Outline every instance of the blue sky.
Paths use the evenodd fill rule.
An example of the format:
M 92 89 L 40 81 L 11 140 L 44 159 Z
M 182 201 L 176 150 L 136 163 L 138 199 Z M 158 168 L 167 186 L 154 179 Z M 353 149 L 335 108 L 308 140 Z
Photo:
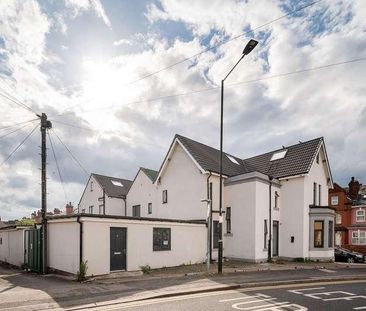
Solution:
M 267 79 L 249 83 L 239 83 L 294 71 L 336 63 L 366 56 L 366 7 L 361 0 L 321 0 L 306 8 L 272 23 L 267 23 L 314 1 L 253 0 L 249 1 L 220 0 L 187 2 L 175 0 L 138 1 L 88 0 L 40 1 L 32 0 L 0 2 L 0 92 L 9 94 L 38 112 L 46 112 L 53 122 L 54 130 L 80 161 L 87 171 L 133 179 L 140 165 L 158 170 L 175 132 L 217 147 L 219 134 L 219 91 L 215 89 L 237 59 L 247 41 L 254 36 L 260 43 L 228 79 L 225 94 L 225 150 L 242 158 L 324 135 L 335 181 L 345 186 L 352 175 L 366 184 L 365 146 L 363 142 L 366 132 L 366 112 L 364 75 L 366 62 L 359 62 L 286 77 Z M 26 216 L 39 208 L 39 132 L 35 132 L 10 160 L 0 167 L 0 216 L 4 219 Z M 87 177 L 51 131 L 67 194 L 62 190 L 52 153 L 49 149 L 49 207 L 62 209 L 68 200 L 77 205 Z M 0 101 L 1 127 L 32 119 L 32 114 L 1 96 Z M 33 127 L 35 122 L 0 140 L 0 159 L 4 160 L 11 151 Z M 208 88 L 214 90 L 172 97 L 170 95 L 190 92 Z M 166 70 L 160 70 L 186 58 L 190 59 Z M 210 47 L 215 47 L 196 57 L 192 56 Z M 237 37 L 250 29 L 254 32 Z M 0 130 L 1 136 L 10 130 Z M 228 39 L 225 45 L 215 46 Z

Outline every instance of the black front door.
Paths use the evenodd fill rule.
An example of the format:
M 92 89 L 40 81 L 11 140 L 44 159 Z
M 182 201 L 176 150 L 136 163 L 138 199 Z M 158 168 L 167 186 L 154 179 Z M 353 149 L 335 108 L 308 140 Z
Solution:
M 111 271 L 118 270 L 126 270 L 126 237 L 127 229 L 125 228 L 119 228 L 114 227 L 110 228 L 110 269 Z
M 279 222 L 277 221 L 273 221 L 273 250 L 272 255 L 275 257 L 279 255 Z

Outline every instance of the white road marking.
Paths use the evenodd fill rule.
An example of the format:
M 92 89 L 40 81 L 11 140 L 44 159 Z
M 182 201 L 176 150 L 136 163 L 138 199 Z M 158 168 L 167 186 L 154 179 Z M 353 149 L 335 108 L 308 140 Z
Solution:
M 359 295 L 361 296 L 353 296 L 341 297 L 335 298 L 323 299 L 323 301 L 328 301 L 343 300 L 349 301 L 357 298 L 361 298 L 366 299 L 366 296 L 365 296 Z
M 357 295 L 355 294 L 343 291 L 332 291 L 330 292 L 313 293 L 311 294 L 304 294 L 304 296 L 309 297 L 315 299 L 320 299 L 324 301 L 328 300 L 329 299 L 324 299 L 318 296 L 330 296 L 334 294 L 341 294 L 351 296 Z M 335 298 L 328 298 L 331 299 L 337 299 Z
M 365 310 L 366 308 L 366 306 L 361 306 L 363 307 L 358 307 L 352 308 L 355 310 Z
M 270 296 L 262 294 L 258 294 L 255 296 L 249 296 L 233 298 L 221 300 L 218 302 L 227 302 L 231 301 L 247 299 L 254 298 L 270 298 Z
M 336 273 L 336 271 L 327 269 L 319 269 L 320 271 L 330 273 Z
M 304 291 L 317 290 L 321 289 L 325 289 L 325 287 L 316 287 L 312 288 L 306 288 L 293 290 L 289 290 L 287 291 L 295 294 L 301 294 L 299 295 L 303 294 Z
M 261 305 L 251 306 L 242 308 L 239 306 L 246 303 L 239 303 L 232 305 L 232 308 L 239 310 L 272 310 L 267 308 L 269 307 L 282 306 L 285 304 L 289 304 L 288 303 L 287 301 L 283 302 L 275 302 L 271 303 L 271 302 Z M 256 302 L 263 302 L 267 300 L 266 299 L 265 299 Z M 271 299 L 267 299 L 268 300 L 272 300 Z M 263 309 L 264 308 L 266 309 Z

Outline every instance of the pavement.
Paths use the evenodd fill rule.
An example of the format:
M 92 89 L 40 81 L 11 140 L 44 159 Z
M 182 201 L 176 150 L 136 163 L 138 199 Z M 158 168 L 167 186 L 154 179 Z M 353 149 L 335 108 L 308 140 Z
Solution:
M 349 265 L 341 264 L 288 264 L 274 266 L 253 265 L 245 271 L 236 268 L 232 271 L 224 270 L 224 274 L 220 276 L 216 274 L 192 272 L 187 273 L 188 267 L 183 271 L 179 269 L 166 271 L 154 272 L 149 275 L 115 275 L 97 278 L 85 283 L 77 283 L 66 278 L 53 275 L 42 276 L 30 273 L 24 273 L 19 270 L 0 267 L 0 310 L 80 310 L 98 308 L 107 308 L 123 303 L 155 299 L 226 290 L 238 290 L 246 288 L 255 288 L 259 286 L 273 286 L 310 283 L 315 281 L 366 280 L 366 266 L 358 264 Z

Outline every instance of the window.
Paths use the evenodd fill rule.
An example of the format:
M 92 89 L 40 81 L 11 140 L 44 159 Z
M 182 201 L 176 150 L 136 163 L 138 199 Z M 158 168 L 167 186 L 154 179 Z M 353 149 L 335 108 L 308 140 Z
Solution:
M 314 182 L 313 185 L 313 205 L 316 205 L 316 201 L 317 193 L 316 195 L 317 189 L 317 183 Z
M 331 205 L 338 205 L 338 196 L 331 196 Z
M 342 222 L 342 215 L 337 213 L 336 216 L 336 224 L 341 224 Z
M 229 235 L 231 232 L 231 207 L 227 207 L 226 210 L 226 216 L 225 214 L 226 220 L 226 230 Z
M 329 221 L 328 226 L 328 247 L 333 247 L 333 235 L 334 237 L 333 228 L 333 221 Z
M 0 237 L 0 245 L 2 245 L 2 237 Z
M 279 202 L 279 196 L 278 191 L 275 191 L 275 200 L 274 204 L 275 202 L 274 207 L 276 209 L 280 208 L 279 207 L 278 200 Z
M 319 152 L 316 156 L 316 163 L 319 164 Z
M 264 222 L 264 249 L 267 249 L 267 240 L 268 232 L 267 219 L 265 219 Z
M 238 161 L 233 157 L 227 154 L 226 155 L 230 161 L 238 165 L 240 165 Z
M 169 228 L 153 228 L 153 251 L 160 251 L 171 250 L 171 229 Z
M 93 181 L 91 181 L 90 184 L 90 190 L 92 193 L 93 189 Z
M 162 202 L 163 204 L 167 203 L 168 198 L 167 195 L 167 190 L 163 190 L 162 193 Z
M 136 205 L 132 206 L 132 216 L 135 217 L 140 217 L 140 205 Z
M 324 221 L 320 221 L 316 220 L 318 221 L 314 221 L 314 247 L 317 248 L 323 248 L 324 246 Z
M 363 210 L 357 210 L 356 213 L 356 221 L 359 222 L 364 222 L 365 220 L 365 211 Z
M 286 150 L 282 150 L 274 153 L 273 154 L 270 160 L 271 161 L 273 161 L 281 159 L 285 157 L 287 152 L 287 149 L 284 149 Z
M 99 214 L 102 215 L 103 213 L 103 205 L 99 205 Z
M 152 214 L 152 203 L 148 203 L 148 214 Z
M 319 183 L 318 188 L 318 205 L 321 206 L 321 186 Z
M 93 214 L 93 205 L 92 205 L 90 206 L 89 207 L 89 214 Z
M 352 234 L 352 244 L 357 245 L 365 245 L 366 243 L 366 231 L 362 231 L 358 230 L 359 231 L 353 231 Z

